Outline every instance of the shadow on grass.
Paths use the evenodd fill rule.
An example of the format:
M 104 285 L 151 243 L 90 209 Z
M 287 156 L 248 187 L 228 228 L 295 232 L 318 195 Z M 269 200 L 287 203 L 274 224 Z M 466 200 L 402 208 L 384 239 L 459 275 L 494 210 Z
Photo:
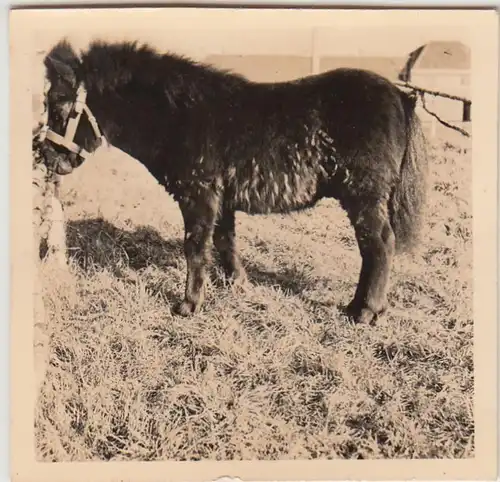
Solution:
M 299 296 L 303 294 L 304 290 L 311 287 L 314 280 L 312 280 L 303 273 L 293 268 L 280 268 L 280 272 L 262 269 L 257 265 L 251 263 L 247 260 L 245 260 L 245 268 L 249 279 L 252 283 L 272 287 L 278 287 L 285 292 Z
M 141 226 L 134 230 L 124 230 L 101 218 L 71 221 L 67 222 L 67 243 L 69 255 L 83 271 L 91 271 L 95 269 L 107 269 L 119 278 L 123 277 L 123 269 L 128 268 L 137 271 L 152 265 L 160 269 L 164 269 L 172 267 L 185 270 L 185 263 L 183 245 L 183 240 L 178 238 L 165 239 L 156 229 L 148 226 Z M 244 262 L 249 280 L 255 285 L 263 285 L 272 288 L 278 288 L 285 292 L 297 296 L 306 302 L 318 307 L 327 308 L 336 306 L 340 308 L 334 300 L 325 302 L 310 299 L 304 292 L 313 287 L 319 281 L 323 284 L 329 284 L 330 280 L 314 278 L 305 273 L 293 268 L 281 268 L 277 271 L 263 269 L 246 258 Z M 211 272 L 212 281 L 219 285 L 222 272 L 218 269 L 217 273 Z M 217 256 L 215 255 L 213 264 L 217 264 Z
M 72 258 L 82 270 L 87 271 L 95 267 L 108 269 L 119 276 L 120 268 L 128 267 L 134 270 L 140 270 L 152 265 L 162 268 L 171 267 L 178 267 L 184 256 L 182 239 L 165 239 L 156 229 L 146 226 L 142 226 L 134 230 L 128 231 L 117 227 L 105 220 L 97 218 L 84 220 L 71 221 L 67 222 L 66 239 L 70 258 Z
M 326 301 L 322 301 L 311 299 L 307 294 L 308 291 L 314 288 L 317 283 L 321 283 L 322 286 L 328 285 L 333 281 L 329 278 L 319 277 L 311 277 L 308 274 L 293 268 L 280 268 L 279 272 L 263 269 L 247 260 L 244 260 L 245 267 L 249 280 L 256 285 L 263 285 L 272 288 L 280 288 L 283 292 L 297 296 L 302 301 L 316 308 L 328 308 L 335 307 L 339 309 L 345 308 L 338 304 L 336 300 Z

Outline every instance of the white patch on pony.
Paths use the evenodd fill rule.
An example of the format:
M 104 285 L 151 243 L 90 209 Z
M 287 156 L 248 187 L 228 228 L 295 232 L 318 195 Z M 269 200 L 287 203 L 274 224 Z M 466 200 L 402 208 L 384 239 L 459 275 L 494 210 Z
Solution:
M 349 180 L 351 176 L 349 171 L 346 167 L 345 170 L 345 176 L 343 182 L 344 183 L 349 184 Z
M 285 194 L 287 194 L 287 195 L 292 192 L 292 190 L 288 181 L 288 175 L 286 174 L 284 174 L 284 184 Z

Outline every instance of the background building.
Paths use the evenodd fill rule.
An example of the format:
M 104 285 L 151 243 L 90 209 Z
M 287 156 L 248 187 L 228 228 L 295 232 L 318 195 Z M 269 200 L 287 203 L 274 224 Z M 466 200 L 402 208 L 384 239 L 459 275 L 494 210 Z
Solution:
M 353 51 L 351 55 L 332 55 L 315 46 L 326 44 L 320 42 L 322 36 L 312 31 L 309 55 L 269 54 L 260 52 L 256 54 L 212 54 L 202 59 L 207 63 L 237 72 L 254 81 L 267 82 L 286 81 L 342 67 L 360 68 L 373 71 L 393 81 L 406 81 L 423 88 L 457 96 L 470 100 L 471 62 L 470 50 L 463 42 L 446 40 L 432 40 L 419 46 L 407 55 L 374 55 L 360 49 Z M 425 100 L 427 108 L 438 115 L 443 120 L 469 129 L 471 116 L 471 103 L 425 94 Z M 418 110 L 427 130 L 433 137 L 442 126 L 420 106 Z
M 470 99 L 471 62 L 470 49 L 460 41 L 432 41 L 419 47 L 410 53 L 404 66 L 399 75 L 399 79 L 420 87 Z M 464 103 L 441 97 L 426 96 L 426 106 L 445 120 L 460 122 L 470 120 L 470 109 Z
M 261 82 L 268 82 L 285 81 L 306 76 L 312 74 L 312 58 L 308 56 L 278 55 L 210 55 L 203 61 L 210 64 L 224 69 L 228 69 L 243 75 L 251 80 Z

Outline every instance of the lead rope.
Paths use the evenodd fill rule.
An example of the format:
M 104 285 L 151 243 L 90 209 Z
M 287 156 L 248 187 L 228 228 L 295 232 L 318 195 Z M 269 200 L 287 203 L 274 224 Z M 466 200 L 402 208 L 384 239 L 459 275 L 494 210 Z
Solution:
M 49 211 L 52 207 L 52 196 L 57 195 L 57 176 L 49 172 L 41 152 L 41 147 L 45 139 L 48 128 L 48 111 L 47 94 L 50 88 L 50 83 L 46 77 L 43 92 L 43 110 L 39 119 L 38 129 L 33 133 L 32 146 L 33 165 L 32 170 L 32 220 L 35 266 L 33 293 L 34 298 L 33 323 L 33 341 L 34 369 L 37 395 L 45 379 L 49 359 L 50 331 L 43 296 L 43 287 L 39 267 L 40 250 L 43 244 L 47 245 L 51 227 L 51 218 Z
M 41 113 L 38 125 L 38 130 L 33 133 L 32 138 L 33 162 L 33 167 L 44 160 L 41 154 L 41 146 L 45 139 L 47 134 L 48 128 L 48 108 L 47 95 L 50 89 L 51 85 L 50 81 L 45 77 L 44 82 L 44 86 L 42 94 L 43 98 L 43 112 Z
M 34 217 L 33 215 L 34 232 L 39 241 L 46 240 L 50 229 L 49 222 L 49 212 L 51 208 L 53 196 L 58 196 L 60 185 L 60 177 L 50 168 L 46 164 L 41 149 L 42 145 L 46 138 L 48 130 L 48 110 L 47 95 L 51 85 L 49 80 L 46 78 L 44 83 L 43 96 L 43 111 L 40 117 L 39 128 L 33 135 L 32 144 L 32 154 L 33 158 L 32 167 L 33 203 Z

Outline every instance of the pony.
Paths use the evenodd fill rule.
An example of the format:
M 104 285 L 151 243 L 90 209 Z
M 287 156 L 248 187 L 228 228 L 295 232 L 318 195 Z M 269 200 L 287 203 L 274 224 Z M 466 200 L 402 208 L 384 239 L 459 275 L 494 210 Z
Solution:
M 51 87 L 48 93 L 49 114 L 47 140 L 49 153 L 61 174 L 71 172 L 105 141 L 140 161 L 179 205 L 184 223 L 184 250 L 187 267 L 184 298 L 172 308 L 173 313 L 185 316 L 198 312 L 203 304 L 207 274 L 214 245 L 225 275 L 232 284 L 246 281 L 245 270 L 235 247 L 235 211 L 241 211 L 253 215 L 291 212 L 311 208 L 322 198 L 335 198 L 346 212 L 354 229 L 362 261 L 359 279 L 353 298 L 343 312 L 355 322 L 370 323 L 387 310 L 387 294 L 393 257 L 397 254 L 411 251 L 419 242 L 425 207 L 428 175 L 426 141 L 415 107 L 416 99 L 379 75 L 366 70 L 342 68 L 285 82 L 256 82 L 229 70 L 224 70 L 171 53 L 160 53 L 149 45 L 136 42 L 107 43 L 96 39 L 79 56 L 65 38 L 52 48 L 45 60 Z

